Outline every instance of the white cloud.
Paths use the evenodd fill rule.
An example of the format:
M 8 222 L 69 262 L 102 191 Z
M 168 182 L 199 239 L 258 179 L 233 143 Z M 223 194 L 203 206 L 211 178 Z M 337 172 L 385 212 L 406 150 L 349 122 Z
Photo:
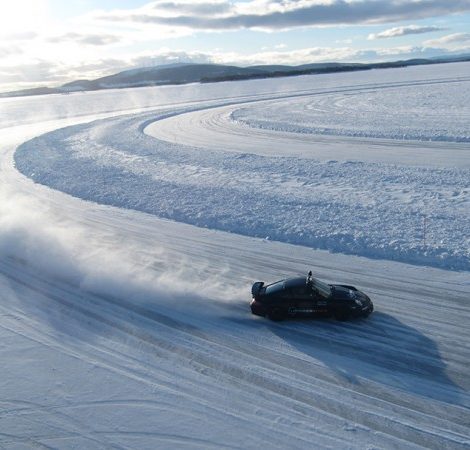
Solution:
M 437 39 L 429 40 L 425 41 L 423 45 L 430 47 L 444 47 L 449 48 L 460 47 L 460 44 L 466 44 L 466 47 L 470 47 L 470 33 L 455 33 L 453 34 L 447 35 Z
M 0 84 L 15 83 L 15 85 L 27 85 L 41 83 L 48 83 L 62 80 L 61 76 L 57 74 L 60 70 L 60 64 L 50 61 L 40 60 L 36 60 L 26 63 L 22 63 L 14 65 L 0 67 Z
M 157 52 L 149 53 L 140 55 L 131 59 L 129 62 L 130 67 L 149 67 L 167 64 L 178 63 L 198 63 L 202 64 L 215 62 L 213 55 L 218 53 L 193 52 L 189 52 L 182 50 L 173 50 L 166 48 L 162 48 Z
M 263 51 L 249 55 L 231 54 L 226 54 L 212 55 L 217 63 L 247 65 L 273 64 L 292 65 L 299 65 L 307 63 L 334 61 L 341 61 L 350 58 L 354 58 L 356 54 L 356 50 L 348 48 L 313 47 L 311 48 L 287 51 Z
M 68 41 L 74 42 L 80 45 L 93 45 L 97 46 L 108 45 L 116 43 L 122 40 L 119 36 L 108 34 L 88 33 L 90 34 L 71 32 L 69 32 L 64 34 L 47 38 L 47 41 L 53 43 L 62 43 Z
M 295 50 L 273 49 L 262 49 L 262 51 L 249 54 L 244 54 L 233 52 L 216 51 L 212 52 L 189 52 L 182 50 L 171 50 L 164 47 L 158 51 L 135 57 L 123 62 L 128 68 L 152 66 L 177 62 L 194 63 L 206 63 L 229 64 L 244 66 L 264 64 L 269 65 L 273 64 L 298 65 L 310 63 L 333 62 L 369 62 L 418 57 L 431 57 L 443 52 L 439 49 L 409 46 L 401 46 L 385 49 L 372 49 L 360 50 L 348 47 L 313 47 Z
M 153 12 L 170 17 L 174 15 L 191 14 L 209 16 L 218 16 L 226 14 L 232 11 L 233 5 L 223 0 L 214 0 L 210 1 L 204 0 L 183 0 L 171 1 L 161 0 L 148 4 Z
M 4 40 L 13 41 L 25 41 L 29 40 L 34 39 L 38 37 L 38 33 L 34 31 L 24 31 L 20 32 L 12 33 L 5 35 L 1 36 Z
M 410 26 L 393 27 L 395 28 L 388 29 L 379 33 L 373 33 L 368 35 L 368 40 L 373 40 L 380 39 L 391 38 L 409 35 L 414 34 L 420 34 L 438 31 L 440 31 L 444 29 L 439 27 L 433 26 L 426 26 L 408 25 Z
M 22 53 L 22 50 L 19 48 L 15 46 L 0 46 L 0 58 L 4 58 L 13 55 L 17 55 Z
M 242 3 L 234 3 L 222 0 L 208 0 L 192 2 L 185 0 L 176 0 L 171 2 L 160 0 L 134 10 L 124 10 L 98 14 L 96 18 L 104 22 L 119 22 L 146 25 L 157 25 L 171 27 L 179 27 L 195 30 L 215 31 L 245 29 L 278 30 L 301 27 L 348 24 L 365 24 L 382 23 L 438 16 L 470 10 L 470 0 L 464 0 L 397 0 L 384 1 L 370 0 L 254 0 Z

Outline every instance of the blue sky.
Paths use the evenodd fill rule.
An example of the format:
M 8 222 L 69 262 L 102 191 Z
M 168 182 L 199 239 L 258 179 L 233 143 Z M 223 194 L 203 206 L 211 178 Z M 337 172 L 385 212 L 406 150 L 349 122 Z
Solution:
M 207 62 L 242 65 L 263 64 L 301 64 L 313 62 L 357 62 L 384 61 L 463 53 L 470 53 L 470 0 L 244 0 L 154 0 L 16 0 L 1 2 L 0 7 L 0 91 L 40 85 L 58 85 L 77 78 L 94 78 L 128 68 L 179 62 Z

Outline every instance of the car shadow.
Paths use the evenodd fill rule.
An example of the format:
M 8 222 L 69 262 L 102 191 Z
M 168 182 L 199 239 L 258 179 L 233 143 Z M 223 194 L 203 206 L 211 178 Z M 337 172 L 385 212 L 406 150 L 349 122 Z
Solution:
M 306 355 L 325 364 L 344 382 L 360 386 L 365 379 L 392 386 L 401 390 L 453 404 L 459 404 L 468 407 L 461 395 L 466 391 L 452 380 L 446 370 L 446 364 L 439 351 L 436 342 L 416 329 L 402 322 L 394 316 L 381 312 L 374 312 L 369 318 L 340 322 L 330 319 L 293 319 L 278 323 L 266 324 L 272 332 L 291 346 Z

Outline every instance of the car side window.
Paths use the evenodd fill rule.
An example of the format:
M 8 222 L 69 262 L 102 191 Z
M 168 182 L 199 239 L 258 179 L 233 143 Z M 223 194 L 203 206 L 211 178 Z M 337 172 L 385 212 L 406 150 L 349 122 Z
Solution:
M 296 286 L 291 289 L 292 295 L 294 298 L 301 299 L 311 299 L 312 297 L 312 293 L 310 289 L 307 289 L 307 286 Z
M 280 297 L 283 299 L 287 300 L 291 300 L 293 297 L 292 290 L 290 289 L 285 289 L 280 293 Z

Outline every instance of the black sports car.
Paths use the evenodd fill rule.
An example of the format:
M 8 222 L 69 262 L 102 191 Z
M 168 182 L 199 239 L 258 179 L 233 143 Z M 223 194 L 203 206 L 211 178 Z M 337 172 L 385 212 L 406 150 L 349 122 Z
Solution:
M 313 277 L 311 272 L 305 277 L 299 277 L 286 279 L 267 285 L 262 282 L 255 282 L 252 287 L 252 293 L 251 310 L 253 314 L 267 317 L 277 322 L 288 317 L 303 316 L 332 316 L 339 320 L 346 320 L 353 317 L 367 317 L 373 310 L 373 303 L 367 295 L 353 286 L 332 284 L 327 284 Z

